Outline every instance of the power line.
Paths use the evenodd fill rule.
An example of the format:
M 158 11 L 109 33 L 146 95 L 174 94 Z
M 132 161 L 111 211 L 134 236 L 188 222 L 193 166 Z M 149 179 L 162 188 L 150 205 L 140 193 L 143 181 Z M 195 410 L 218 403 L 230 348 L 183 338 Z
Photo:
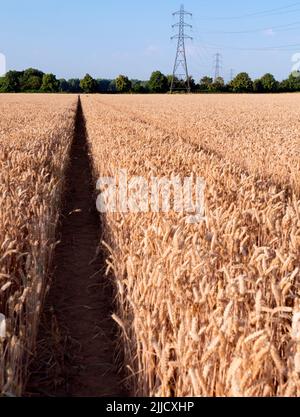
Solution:
M 187 54 L 187 56 L 190 60 L 189 67 L 193 75 L 198 79 L 202 73 L 203 75 L 208 74 L 211 70 L 211 66 L 209 63 L 211 56 L 211 55 L 206 49 L 205 51 L 205 47 L 197 45 L 192 46 L 186 50 Z
M 245 14 L 237 16 L 225 17 L 202 17 L 202 19 L 209 20 L 232 20 L 258 16 L 272 16 L 278 14 L 289 13 L 294 12 L 299 10 L 300 9 L 292 10 L 285 10 L 300 5 L 300 2 L 296 2 L 289 5 L 257 12 Z
M 211 66 L 207 63 L 210 61 L 211 57 L 211 53 L 206 47 L 198 26 L 197 22 L 193 21 L 193 27 L 192 31 L 197 42 L 195 50 L 197 55 L 202 61 L 203 58 L 207 67 L 207 68 Z M 201 49 L 201 52 L 198 50 Z
M 206 48 L 213 49 L 219 48 L 235 50 L 248 51 L 266 51 L 271 50 L 269 51 L 280 50 L 292 50 L 288 48 L 291 48 L 300 47 L 300 43 L 296 43 L 298 44 L 293 44 L 277 46 L 266 47 L 256 48 L 248 48 L 234 47 L 222 45 L 212 44 L 206 44 Z
M 178 27 L 178 35 L 173 36 L 171 39 L 178 39 L 177 50 L 176 54 L 170 91 L 172 92 L 177 89 L 186 89 L 189 93 L 191 90 L 186 56 L 185 45 L 185 39 L 192 39 L 191 37 L 185 34 L 185 28 L 192 28 L 192 25 L 185 23 L 185 16 L 192 16 L 192 14 L 184 10 L 184 6 L 182 4 L 180 10 L 174 13 L 173 12 L 173 16 L 179 16 L 179 22 L 173 25 L 172 28 Z M 184 81 L 184 87 L 176 87 L 176 80 Z
M 205 62 L 201 64 L 198 68 L 202 68 L 201 73 L 204 67 L 208 68 L 207 62 L 211 60 L 209 51 L 214 50 L 219 53 L 225 50 L 242 51 L 255 51 L 262 52 L 283 51 L 281 52 L 295 51 L 295 48 L 300 48 L 300 43 L 273 44 L 273 46 L 265 46 L 260 42 L 257 47 L 253 45 L 246 45 L 242 42 L 241 44 L 236 46 L 228 44 L 226 45 L 216 43 L 216 44 L 208 42 L 208 39 L 203 39 L 203 33 L 231 33 L 236 34 L 257 32 L 269 30 L 285 31 L 286 30 L 297 30 L 296 25 L 300 26 L 300 21 L 295 21 L 293 22 L 270 26 L 267 28 L 255 28 L 246 30 L 226 32 L 227 31 L 211 32 L 203 32 L 203 28 L 201 26 L 201 31 L 196 22 L 194 22 L 194 35 L 197 42 L 191 53 L 192 61 L 192 65 L 194 60 L 196 61 L 200 60 Z M 284 7 L 278 8 L 275 10 L 286 10 L 300 4 L 300 2 L 297 2 Z M 226 73 L 230 74 L 230 79 L 233 79 L 236 72 L 229 68 L 225 68 Z M 215 54 L 214 69 L 215 78 L 220 70 L 221 65 L 220 61 L 218 67 L 220 68 L 216 69 L 216 56 Z M 267 12 L 274 12 L 273 8 Z M 260 12 L 261 13 L 265 13 L 268 11 Z M 293 12 L 291 9 L 289 12 Z
M 280 45 L 269 46 L 263 47 L 237 47 L 233 46 L 216 44 L 207 42 L 203 39 L 203 32 L 201 33 L 197 25 L 194 22 L 194 26 L 195 36 L 196 40 L 201 43 L 202 48 L 206 51 L 214 49 L 217 50 L 223 49 L 241 51 L 277 51 L 275 50 L 289 51 L 294 50 L 293 48 L 300 48 L 300 43 Z M 300 22 L 296 22 L 287 24 L 279 25 L 276 27 L 285 27 L 289 25 L 299 24 L 300 26 Z M 274 27 L 265 28 L 265 30 L 275 29 L 276 26 L 272 26 Z
M 209 63 L 211 59 L 211 54 L 203 41 L 202 36 L 200 33 L 199 27 L 196 21 L 194 19 L 193 26 L 193 30 L 194 36 L 198 43 L 193 44 L 191 55 L 191 66 L 196 60 L 197 64 L 197 74 L 208 75 L 213 69 L 213 74 L 215 71 L 215 61 L 212 68 Z M 221 68 L 221 62 L 220 63 L 220 70 Z M 223 72 L 225 71 L 222 67 Z M 221 56 L 219 60 L 221 61 Z M 199 71 L 200 67 L 202 69 Z M 223 67 L 223 63 L 222 66 Z
M 284 31 L 295 30 L 299 29 L 300 21 L 292 23 L 283 25 L 271 26 L 266 28 L 266 27 L 258 29 L 254 29 L 238 31 L 204 31 L 201 33 L 208 34 L 237 34 L 250 33 L 263 32 L 269 30 L 275 30 L 283 28 L 287 28 L 286 29 L 278 30 L 279 31 Z M 294 26 L 297 25 L 299 26 L 293 27 L 290 26 Z

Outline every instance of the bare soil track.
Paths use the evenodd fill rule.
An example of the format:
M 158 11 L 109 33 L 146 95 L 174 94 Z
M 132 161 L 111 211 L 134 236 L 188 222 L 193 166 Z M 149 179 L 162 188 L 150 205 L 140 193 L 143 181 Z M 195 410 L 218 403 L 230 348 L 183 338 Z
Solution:
M 121 382 L 121 378 L 115 365 L 115 327 L 111 315 L 113 308 L 113 292 L 108 279 L 104 274 L 105 268 L 102 255 L 97 251 L 101 232 L 100 217 L 96 210 L 94 191 L 95 187 L 89 155 L 84 118 L 79 98 L 74 139 L 71 150 L 69 167 L 66 174 L 66 189 L 61 219 L 60 242 L 57 247 L 54 259 L 54 277 L 41 322 L 37 351 L 37 355 L 31 368 L 31 375 L 27 388 L 27 396 L 111 397 L 125 395 Z

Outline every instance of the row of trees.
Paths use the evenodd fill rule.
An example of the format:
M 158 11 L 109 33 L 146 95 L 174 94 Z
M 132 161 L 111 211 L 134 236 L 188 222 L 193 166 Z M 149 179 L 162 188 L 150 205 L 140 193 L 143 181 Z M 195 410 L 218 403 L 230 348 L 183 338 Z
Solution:
M 36 69 L 30 68 L 24 71 L 8 71 L 5 76 L 0 78 L 0 92 L 10 93 L 11 92 L 40 92 L 55 93 L 59 92 L 72 93 L 78 93 L 84 91 L 91 92 L 102 91 L 100 90 L 113 92 L 116 90 L 114 83 L 108 80 L 104 80 L 104 85 L 101 80 L 95 80 L 91 77 L 87 75 L 83 80 L 77 79 L 71 79 L 67 80 L 63 79 L 57 79 L 54 74 L 46 74 Z
M 160 92 L 167 92 L 170 87 L 170 80 L 158 71 L 153 73 L 150 81 L 130 80 L 127 76 L 121 75 L 114 80 L 104 79 L 94 79 L 88 74 L 82 79 L 57 79 L 54 74 L 46 74 L 36 69 L 30 68 L 24 71 L 8 71 L 5 76 L 0 78 L 0 92 L 6 93 L 21 92 L 43 92 L 52 93 L 56 92 L 71 93 L 78 93 L 82 92 L 89 93 L 113 93 L 118 92 L 123 93 L 132 92 L 137 93 Z
M 201 90 L 211 92 L 224 92 L 247 93 L 266 93 L 287 92 L 300 91 L 300 72 L 290 74 L 288 79 L 278 82 L 272 74 L 268 73 L 260 78 L 253 81 L 247 73 L 244 72 L 239 74 L 231 81 L 227 84 L 225 84 L 223 79 L 220 77 L 215 80 L 209 77 L 202 78 L 199 86 Z
M 170 89 L 172 79 L 171 75 L 167 76 L 158 71 L 153 72 L 149 81 L 131 80 L 127 77 L 123 75 L 118 76 L 115 80 L 101 79 L 94 79 L 88 74 L 82 79 L 57 79 L 54 74 L 46 74 L 36 69 L 30 68 L 24 71 L 9 71 L 4 77 L 0 78 L 0 92 L 45 92 L 50 93 L 54 92 L 73 93 L 117 93 L 167 93 Z M 268 93 L 283 92 L 300 91 L 300 73 L 293 73 L 285 80 L 278 82 L 271 73 L 266 74 L 262 77 L 253 81 L 248 74 L 244 72 L 237 75 L 233 80 L 226 84 L 221 76 L 216 79 L 206 76 L 201 79 L 197 84 L 194 79 L 190 77 L 190 86 L 192 92 L 208 92 L 213 93 L 217 92 L 258 93 Z M 179 89 L 185 87 L 180 80 L 175 79 L 175 87 Z

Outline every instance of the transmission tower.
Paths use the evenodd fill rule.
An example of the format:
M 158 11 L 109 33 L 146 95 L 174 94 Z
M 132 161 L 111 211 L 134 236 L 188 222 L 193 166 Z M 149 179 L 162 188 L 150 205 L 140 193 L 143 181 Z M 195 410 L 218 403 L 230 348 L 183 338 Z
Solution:
M 185 23 L 185 15 L 192 16 L 192 14 L 185 11 L 183 5 L 181 5 L 180 11 L 173 13 L 173 16 L 179 15 L 179 22 L 171 26 L 174 28 L 178 26 L 179 30 L 178 35 L 173 36 L 171 39 L 178 39 L 177 49 L 171 85 L 171 92 L 182 89 L 187 90 L 188 94 L 191 90 L 190 81 L 189 76 L 186 55 L 185 46 L 185 39 L 191 39 L 193 38 L 185 34 L 185 27 L 192 28 L 192 25 Z M 176 87 L 176 79 L 180 80 L 184 87 Z
M 222 57 L 220 53 L 216 53 L 214 57 L 214 71 L 215 75 L 214 78 L 215 80 L 220 77 L 221 63 L 221 59 Z

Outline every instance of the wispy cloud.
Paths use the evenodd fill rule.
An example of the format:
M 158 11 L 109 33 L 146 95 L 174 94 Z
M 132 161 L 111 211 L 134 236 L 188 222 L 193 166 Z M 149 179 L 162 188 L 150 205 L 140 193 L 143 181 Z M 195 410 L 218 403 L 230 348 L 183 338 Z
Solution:
M 130 58 L 130 54 L 128 52 L 124 51 L 114 51 L 112 54 L 112 58 L 117 59 L 128 59 Z
M 275 32 L 272 28 L 268 29 L 267 29 L 263 31 L 263 34 L 266 36 L 271 37 L 275 36 L 276 33 Z
M 154 45 L 149 45 L 145 48 L 144 53 L 147 56 L 152 56 L 156 55 L 160 53 L 160 48 L 158 46 Z

